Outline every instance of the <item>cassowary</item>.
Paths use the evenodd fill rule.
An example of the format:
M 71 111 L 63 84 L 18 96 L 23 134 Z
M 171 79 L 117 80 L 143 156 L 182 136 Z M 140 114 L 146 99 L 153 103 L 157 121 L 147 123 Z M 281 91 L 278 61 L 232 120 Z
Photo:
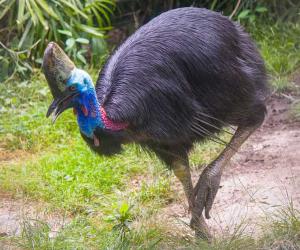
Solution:
M 188 7 L 176 9 L 163 13 L 140 28 L 115 50 L 101 70 L 95 88 L 90 77 L 85 71 L 76 68 L 72 62 L 55 43 L 49 43 L 44 56 L 43 69 L 54 99 L 48 110 L 47 117 L 52 113 L 54 120 L 66 109 L 73 108 L 76 115 L 82 137 L 92 149 L 99 154 L 110 155 L 120 152 L 122 144 L 135 142 L 152 151 L 173 170 L 183 186 L 192 216 L 191 225 L 198 235 L 209 235 L 202 213 L 205 209 L 205 217 L 209 219 L 209 213 L 218 189 L 224 167 L 242 144 L 262 123 L 266 112 L 265 101 L 268 91 L 264 63 L 249 35 L 237 24 L 218 13 L 204 9 Z M 221 142 L 217 135 L 224 126 L 237 126 L 236 132 L 222 153 L 204 169 L 194 189 L 189 168 L 188 154 L 194 143 L 208 139 Z

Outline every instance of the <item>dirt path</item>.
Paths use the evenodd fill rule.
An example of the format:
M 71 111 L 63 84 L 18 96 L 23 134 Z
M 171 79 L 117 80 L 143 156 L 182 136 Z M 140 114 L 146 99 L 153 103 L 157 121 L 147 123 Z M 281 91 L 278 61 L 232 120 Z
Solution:
M 240 224 L 247 225 L 246 231 L 255 231 L 257 227 L 257 223 L 261 222 L 260 217 L 264 217 L 279 208 L 287 205 L 292 201 L 295 208 L 300 209 L 300 122 L 292 121 L 290 113 L 291 100 L 287 97 L 281 96 L 273 96 L 268 105 L 268 115 L 262 127 L 254 133 L 243 146 L 227 167 L 221 181 L 221 188 L 218 193 L 211 213 L 212 219 L 208 220 L 209 224 L 216 233 L 233 232 Z M 171 220 L 179 225 L 181 221 L 189 222 L 189 216 L 187 212 L 186 207 L 177 202 L 169 205 L 164 211 L 164 215 L 167 219 Z M 193 172 L 193 180 L 196 182 L 200 173 Z M 180 197 L 184 198 L 180 185 L 176 185 L 178 190 L 177 191 L 182 193 Z
M 23 223 L 29 223 L 32 225 L 39 222 L 47 222 L 51 229 L 50 236 L 51 237 L 55 236 L 58 231 L 66 224 L 71 220 L 65 215 L 58 212 L 48 211 L 46 206 L 41 203 L 29 201 L 25 199 L 13 199 L 10 195 L 0 193 L 0 237 L 16 235 L 20 234 L 22 227 L 27 225 Z M 1 241 L 0 244 L 0 249 L 2 249 L 1 246 Z

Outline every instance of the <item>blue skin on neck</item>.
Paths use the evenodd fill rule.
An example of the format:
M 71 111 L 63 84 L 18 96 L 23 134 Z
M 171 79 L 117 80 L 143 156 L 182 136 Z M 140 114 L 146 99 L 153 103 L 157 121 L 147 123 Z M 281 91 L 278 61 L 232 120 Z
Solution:
M 93 138 L 94 131 L 97 127 L 104 128 L 104 124 L 101 118 L 100 107 L 99 103 L 97 99 L 95 89 L 91 78 L 88 73 L 80 69 L 75 68 L 72 72 L 71 75 L 67 81 L 67 87 L 75 86 L 79 93 L 79 95 L 73 98 L 72 102 L 72 106 L 76 109 L 77 115 L 77 121 L 81 132 L 89 138 Z M 88 115 L 84 114 L 83 110 L 84 106 L 88 112 Z

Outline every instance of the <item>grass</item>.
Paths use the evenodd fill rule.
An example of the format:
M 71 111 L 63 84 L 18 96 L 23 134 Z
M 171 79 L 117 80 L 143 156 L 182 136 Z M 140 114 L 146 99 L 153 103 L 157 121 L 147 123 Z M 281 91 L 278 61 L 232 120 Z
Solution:
M 195 240 L 191 237 L 184 237 L 178 233 L 174 232 L 170 233 L 170 225 L 147 218 L 140 218 L 138 222 L 134 226 L 132 223 L 133 216 L 129 210 L 130 208 L 126 205 L 118 209 L 113 220 L 115 224 L 112 228 L 104 222 L 101 225 L 97 224 L 87 217 L 77 217 L 71 223 L 66 226 L 53 238 L 49 237 L 50 229 L 50 225 L 42 221 L 34 220 L 28 220 L 23 223 L 22 237 L 14 240 L 13 244 L 26 249 L 177 249 L 230 250 L 241 249 L 245 250 L 266 249 L 290 249 L 297 250 L 300 246 L 300 213 L 290 205 L 267 218 L 269 221 L 257 227 L 259 231 L 264 232 L 257 237 L 244 235 L 242 231 L 243 225 L 240 225 L 239 230 L 236 230 L 234 234 L 221 236 L 217 238 L 210 244 L 204 241 L 200 241 Z
M 263 23 L 256 23 L 248 27 L 248 30 L 257 42 L 260 51 L 265 61 L 267 69 L 270 75 L 270 81 L 271 85 L 275 91 L 280 92 L 291 89 L 293 86 L 288 76 L 295 71 L 300 65 L 300 46 L 299 42 L 300 30 L 300 26 L 299 22 L 291 23 L 266 23 L 265 19 Z
M 6 241 L 25 249 L 178 249 L 285 249 L 281 246 L 292 246 L 288 249 L 299 249 L 299 212 L 290 206 L 281 212 L 269 222 L 264 233 L 257 238 L 245 235 L 239 231 L 232 235 L 219 237 L 210 246 L 205 242 L 195 242 L 192 237 L 183 237 L 181 232 L 175 232 L 167 221 L 163 221 L 158 211 L 179 196 L 172 190 L 172 174 L 152 155 L 141 150 L 139 146 L 133 145 L 125 146 L 122 154 L 110 158 L 97 156 L 91 152 L 80 137 L 75 119 L 70 111 L 65 112 L 54 125 L 45 116 L 51 97 L 44 78 L 39 72 L 35 72 L 30 80 L 20 82 L 16 81 L 0 85 L 0 147 L 3 152 L 15 152 L 17 159 L 0 162 L 0 190 L 11 194 L 15 197 L 27 198 L 40 203 L 48 209 L 66 213 L 70 222 L 59 231 L 56 237 L 50 237 L 51 226 L 46 220 L 24 220 L 22 234 L 17 237 L 0 237 L 0 243 Z M 277 91 L 285 91 L 291 85 L 288 75 L 299 66 L 299 47 L 296 40 L 299 36 L 299 24 L 275 24 L 271 26 L 252 27 L 251 33 L 258 43 L 268 69 L 272 77 L 273 88 Z M 205 144 L 196 146 L 190 157 L 192 168 L 206 164 L 218 154 L 222 146 L 209 142 Z M 95 80 L 97 72 L 91 72 Z

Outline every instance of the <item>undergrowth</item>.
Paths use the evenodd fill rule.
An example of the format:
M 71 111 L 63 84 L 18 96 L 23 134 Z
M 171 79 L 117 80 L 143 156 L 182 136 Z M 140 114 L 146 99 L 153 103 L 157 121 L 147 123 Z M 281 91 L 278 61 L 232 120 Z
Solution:
M 260 51 L 264 59 L 270 78 L 270 84 L 275 91 L 280 92 L 293 88 L 293 84 L 289 76 L 298 68 L 300 67 L 300 46 L 299 42 L 300 32 L 300 26 L 299 22 L 291 23 L 293 22 L 283 23 L 284 22 L 276 23 L 263 22 L 254 23 L 247 28 L 250 33 L 257 43 Z
M 143 217 L 135 218 L 134 213 L 128 205 L 121 204 L 112 214 L 109 218 L 104 219 L 101 223 L 97 223 L 87 216 L 79 216 L 73 219 L 72 222 L 66 225 L 54 237 L 50 237 L 51 233 L 51 226 L 43 221 L 26 219 L 22 225 L 22 236 L 10 239 L 12 246 L 17 246 L 23 249 L 112 249 L 190 249 L 213 250 L 250 250 L 273 249 L 287 249 L 296 250 L 300 248 L 300 214 L 291 204 L 284 208 L 265 218 L 267 221 L 257 226 L 257 230 L 261 232 L 259 236 L 251 235 L 245 235 L 242 231 L 245 225 L 240 225 L 236 231 L 230 235 L 226 234 L 217 236 L 211 243 L 200 240 L 196 240 L 191 236 L 184 236 L 179 232 L 174 231 L 167 221 L 162 222 L 155 216 L 155 218 Z M 113 222 L 113 225 L 107 224 L 107 221 Z M 133 223 L 134 218 L 139 223 Z

